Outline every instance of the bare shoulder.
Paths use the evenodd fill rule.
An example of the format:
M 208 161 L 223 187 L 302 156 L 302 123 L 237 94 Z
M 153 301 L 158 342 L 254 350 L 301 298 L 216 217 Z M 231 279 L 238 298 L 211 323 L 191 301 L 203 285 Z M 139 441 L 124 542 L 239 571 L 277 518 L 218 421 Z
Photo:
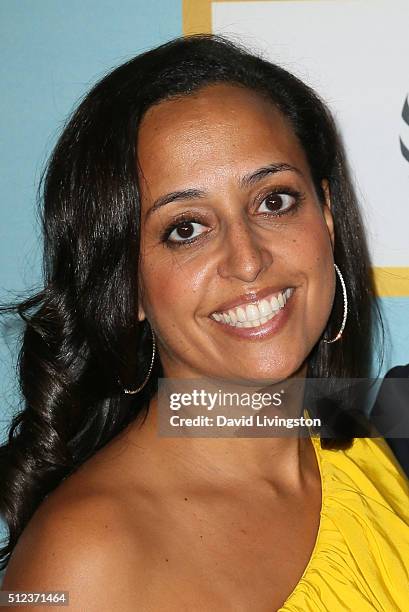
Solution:
M 143 510 L 140 517 L 131 515 L 123 495 L 115 495 L 116 487 L 98 487 L 92 469 L 83 471 L 79 477 L 75 473 L 65 481 L 40 505 L 20 537 L 11 557 L 2 586 L 3 590 L 43 591 L 58 590 L 68 591 L 70 611 L 82 610 L 94 611 L 120 609 L 125 612 L 135 609 L 135 592 L 140 591 L 141 599 L 138 609 L 146 609 L 143 600 L 144 588 L 138 589 L 138 581 L 143 585 L 149 566 L 146 562 L 146 552 L 149 548 L 148 538 L 142 537 L 145 522 Z

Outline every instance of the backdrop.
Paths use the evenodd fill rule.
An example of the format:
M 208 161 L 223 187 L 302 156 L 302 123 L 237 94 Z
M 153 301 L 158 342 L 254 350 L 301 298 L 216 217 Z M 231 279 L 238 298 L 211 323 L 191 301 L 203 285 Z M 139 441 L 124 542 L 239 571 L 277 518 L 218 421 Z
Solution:
M 44 163 L 68 115 L 79 99 L 105 72 L 144 50 L 184 33 L 215 31 L 230 36 L 282 64 L 314 86 L 330 105 L 342 129 L 369 230 L 376 277 L 386 324 L 387 350 L 383 371 L 395 364 L 409 362 L 409 253 L 407 235 L 409 224 L 409 79 L 407 75 L 409 4 L 406 0 L 285 0 L 226 2 L 203 0 L 123 0 L 119 3 L 112 0 L 1 0 L 0 12 L 1 81 L 3 88 L 0 104 L 1 167 L 0 280 L 0 301 L 4 302 L 19 292 L 34 290 L 41 280 L 41 242 L 35 211 L 36 189 Z M 0 341 L 0 436 L 3 436 L 18 402 L 14 371 L 16 353 L 13 333 L 4 328 Z

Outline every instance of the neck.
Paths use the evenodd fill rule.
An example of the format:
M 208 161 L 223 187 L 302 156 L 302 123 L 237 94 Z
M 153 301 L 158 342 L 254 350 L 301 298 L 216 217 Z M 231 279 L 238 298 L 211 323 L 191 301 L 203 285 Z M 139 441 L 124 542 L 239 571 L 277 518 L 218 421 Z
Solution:
M 246 485 L 264 485 L 277 490 L 293 490 L 301 486 L 310 472 L 316 470 L 315 455 L 309 438 L 300 437 L 294 429 L 291 437 L 247 438 L 222 438 L 172 437 L 158 436 L 158 404 L 156 396 L 151 402 L 148 414 L 142 426 L 136 424 L 132 429 L 138 446 L 156 467 L 155 476 L 173 488 L 182 482 L 183 488 L 209 488 L 224 491 Z

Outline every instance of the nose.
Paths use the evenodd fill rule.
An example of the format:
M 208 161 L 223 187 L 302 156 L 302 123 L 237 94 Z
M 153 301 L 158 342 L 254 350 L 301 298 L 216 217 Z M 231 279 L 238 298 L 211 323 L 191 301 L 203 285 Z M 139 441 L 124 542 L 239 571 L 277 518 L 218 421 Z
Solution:
M 222 255 L 218 267 L 218 273 L 223 278 L 235 278 L 245 282 L 252 282 L 256 280 L 262 271 L 266 270 L 271 264 L 273 260 L 272 253 L 262 244 L 260 238 L 243 218 L 230 225 L 227 232 L 226 238 L 222 246 Z

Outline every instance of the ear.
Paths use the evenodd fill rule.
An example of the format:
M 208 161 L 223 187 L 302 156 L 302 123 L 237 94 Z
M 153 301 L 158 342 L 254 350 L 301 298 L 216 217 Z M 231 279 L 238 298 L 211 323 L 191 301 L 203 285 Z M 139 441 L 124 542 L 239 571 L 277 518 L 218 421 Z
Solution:
M 321 181 L 321 185 L 324 195 L 323 213 L 329 234 L 332 246 L 334 249 L 334 226 L 333 217 L 331 209 L 331 198 L 329 182 L 326 178 Z
M 139 302 L 138 311 L 138 321 L 141 322 L 146 318 L 146 315 L 144 310 L 141 304 Z
M 143 306 L 142 293 L 141 287 L 139 285 L 138 290 L 138 321 L 141 322 L 146 318 L 146 314 Z

